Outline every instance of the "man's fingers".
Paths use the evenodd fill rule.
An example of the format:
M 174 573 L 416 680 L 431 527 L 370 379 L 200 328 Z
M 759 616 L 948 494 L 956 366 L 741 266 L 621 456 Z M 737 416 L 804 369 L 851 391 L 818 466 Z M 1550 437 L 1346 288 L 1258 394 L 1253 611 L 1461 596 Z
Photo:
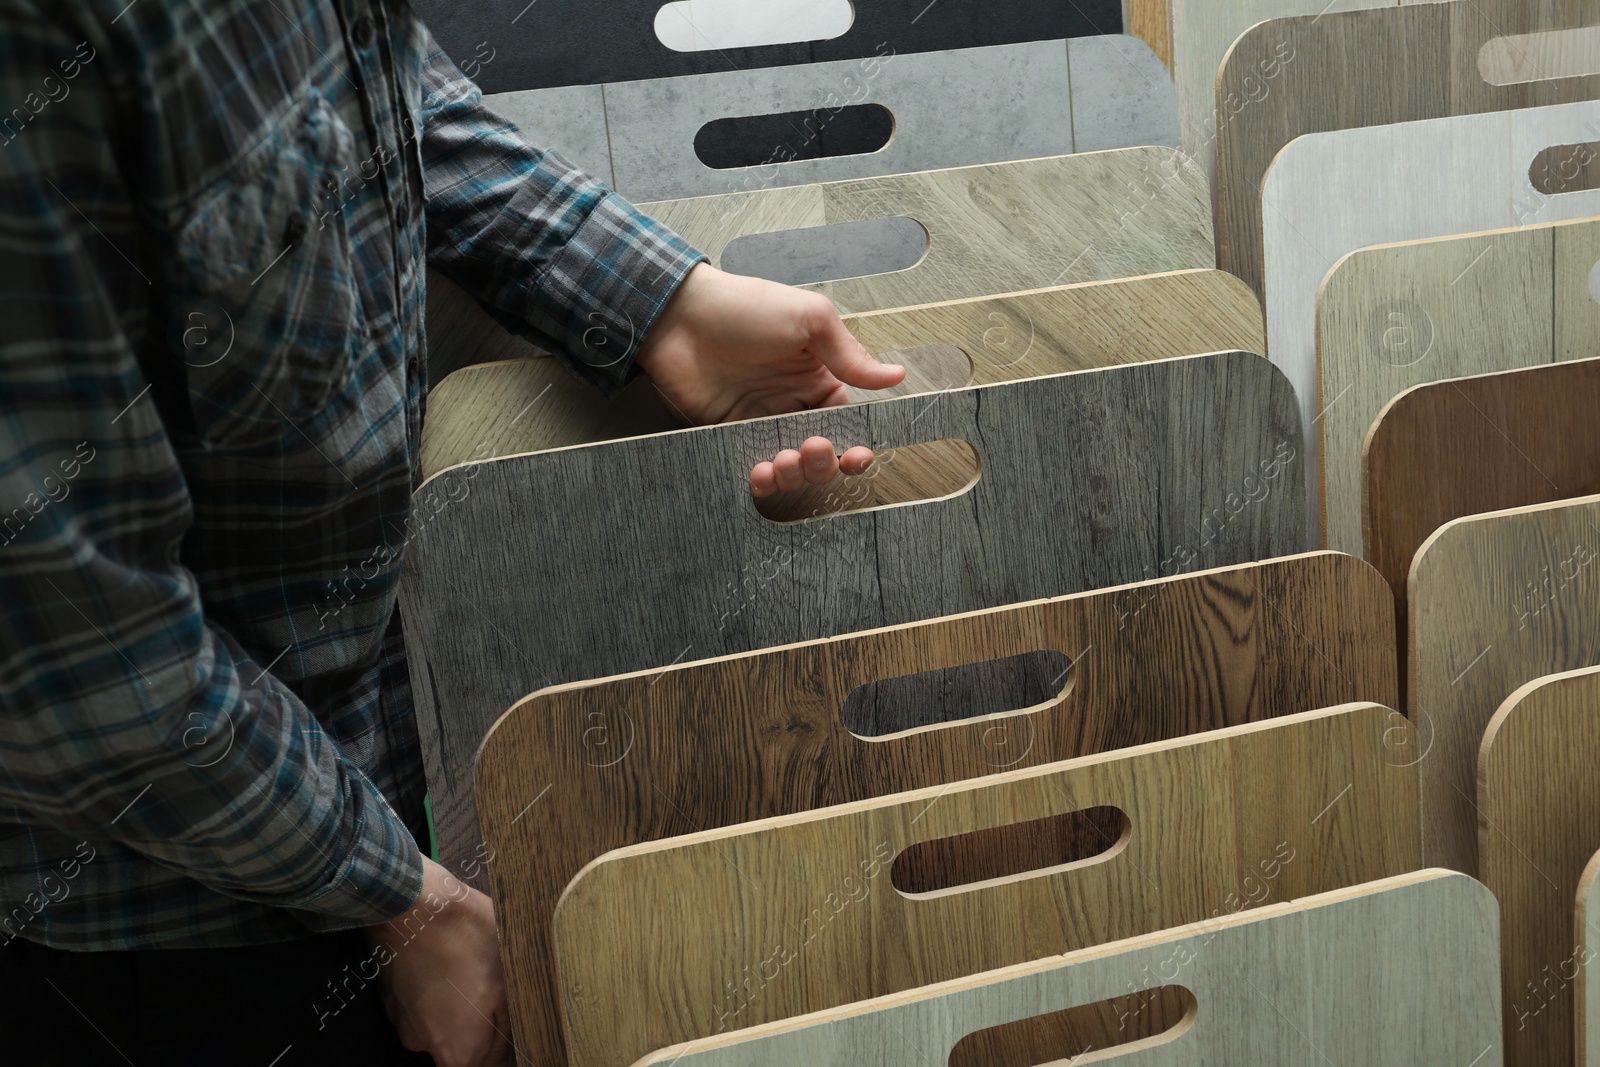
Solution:
M 832 481 L 839 470 L 839 460 L 830 441 L 820 436 L 815 436 L 806 440 L 802 445 L 800 451 L 804 476 L 807 482 L 813 485 L 824 485 Z
M 822 297 L 822 302 L 812 316 L 808 349 L 834 376 L 846 385 L 869 391 L 889 388 L 905 380 L 905 367 L 898 365 L 884 364 L 873 358 L 846 328 L 832 304 Z
M 777 483 L 775 470 L 772 461 L 757 463 L 750 473 L 750 486 L 752 495 L 759 500 L 772 496 L 777 490 Z
M 802 468 L 802 458 L 800 452 L 790 449 L 779 452 L 773 462 L 778 490 L 789 492 L 800 488 L 806 481 Z
M 869 449 L 863 446 L 855 446 L 844 453 L 840 460 L 840 468 L 846 475 L 858 475 L 865 472 L 870 466 L 874 460 L 874 453 Z

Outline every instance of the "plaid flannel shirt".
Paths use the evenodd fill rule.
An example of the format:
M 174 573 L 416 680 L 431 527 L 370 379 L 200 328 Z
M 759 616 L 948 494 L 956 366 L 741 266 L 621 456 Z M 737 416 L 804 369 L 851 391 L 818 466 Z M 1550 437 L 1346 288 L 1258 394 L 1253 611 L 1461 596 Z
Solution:
M 374 923 L 410 908 L 420 888 L 420 762 L 395 603 L 425 397 L 424 258 L 453 277 L 500 319 L 603 389 L 629 377 L 636 347 L 699 254 L 557 156 L 532 149 L 483 102 L 402 0 L 0 0 L 0 946 L 18 936 L 72 949 L 246 944 Z

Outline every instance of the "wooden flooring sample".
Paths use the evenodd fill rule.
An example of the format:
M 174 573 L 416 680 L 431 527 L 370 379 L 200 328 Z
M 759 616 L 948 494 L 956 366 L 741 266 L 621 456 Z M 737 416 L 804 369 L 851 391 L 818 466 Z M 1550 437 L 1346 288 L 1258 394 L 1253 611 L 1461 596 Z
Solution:
M 1581 929 L 1574 942 L 1574 905 L 1586 866 L 1600 847 L 1600 793 L 1595 772 L 1600 763 L 1600 669 L 1591 668 L 1540 678 L 1518 688 L 1495 713 L 1482 741 L 1478 771 L 1480 877 L 1500 902 L 1504 1025 L 1507 1064 L 1516 1067 L 1574 1063 L 1574 983 L 1585 964 L 1588 938 Z M 1584 600 L 1590 615 L 1600 613 L 1600 596 L 1591 589 Z
M 1134 37 L 1114 34 L 902 55 L 881 51 L 863 59 L 751 69 L 728 69 L 682 77 L 627 81 L 610 78 L 600 88 L 603 141 L 594 140 L 592 103 L 587 95 L 573 108 L 571 89 L 543 89 L 494 95 L 485 100 L 491 110 L 516 124 L 531 143 L 558 151 L 635 203 L 1146 145 L 1178 146 L 1176 104 L 1171 77 L 1148 45 Z
M 1368 557 L 1400 594 L 1417 550 L 1436 529 L 1458 517 L 1600 493 L 1600 359 L 1585 359 L 1430 383 L 1408 389 L 1388 403 L 1368 433 L 1363 460 L 1363 525 Z
M 1300 136 L 1281 151 L 1266 179 L 1261 198 L 1266 225 L 1268 356 L 1288 374 L 1300 401 L 1308 455 L 1316 456 L 1318 416 L 1335 398 L 1318 396 L 1316 299 L 1326 275 L 1345 254 L 1370 245 L 1600 215 L 1600 189 L 1549 196 L 1535 191 L 1529 180 L 1530 165 L 1547 147 L 1591 141 L 1600 129 L 1600 101 L 1344 130 Z M 1307 460 L 1315 478 L 1320 464 Z
M 614 850 L 589 865 L 567 888 L 555 913 L 553 935 L 568 1053 L 572 1067 L 627 1064 L 669 1044 L 818 1011 L 1199 921 L 1238 906 L 1241 883 L 1251 878 L 1266 898 L 1292 899 L 1416 870 L 1420 860 L 1416 766 L 1394 760 L 1384 735 L 1404 722 L 1383 706 L 1366 704 L 1314 711 L 1175 740 Z M 1100 807 L 1117 808 L 1129 827 L 1093 860 L 910 895 L 896 876 L 897 857 L 921 844 Z M 775 958 L 783 967 L 755 996 L 729 1000 L 728 984 Z M 1264 881 L 1263 861 L 1278 875 Z
M 1520 686 L 1545 675 L 1600 665 L 1600 584 L 1592 564 L 1600 553 L 1600 497 L 1590 497 L 1457 519 L 1441 527 L 1418 551 L 1409 582 L 1408 713 L 1420 734 L 1425 860 L 1429 864 L 1479 874 L 1476 769 L 1480 745 L 1495 710 Z M 1501 826 L 1519 842 L 1533 828 Z
M 583 0 L 541 0 L 536 7 L 523 0 L 482 0 L 470 5 L 449 4 L 441 0 L 417 0 L 416 8 L 444 48 L 488 93 L 552 86 L 583 86 L 625 79 L 667 78 L 708 73 L 860 59 L 882 54 L 904 54 L 1123 32 L 1122 0 L 1077 0 L 1069 5 L 1050 0 L 1012 0 L 1002 7 L 976 0 L 944 0 L 930 10 L 924 0 L 879 0 L 856 4 L 843 33 L 822 40 L 812 31 L 787 44 L 731 45 L 723 35 L 724 26 L 698 27 L 696 51 L 669 49 L 656 29 L 656 19 L 685 18 L 682 8 L 667 10 L 662 0 L 610 0 L 603 9 Z
M 1600 75 L 1494 85 L 1485 79 L 1480 52 L 1496 38 L 1600 24 L 1600 13 L 1591 0 L 1460 0 L 1346 11 L 1313 12 L 1256 25 L 1236 40 L 1217 78 L 1217 95 L 1228 118 L 1218 129 L 1219 263 L 1265 293 L 1273 267 L 1270 246 L 1263 257 L 1263 217 L 1271 226 L 1272 208 L 1263 206 L 1264 180 L 1280 151 L 1301 135 L 1592 100 L 1600 96 Z M 1413 145 L 1412 165 L 1431 172 L 1434 182 L 1463 178 L 1470 171 L 1495 168 L 1507 142 L 1472 142 L 1481 127 L 1461 126 L 1454 152 L 1436 157 L 1422 157 L 1422 145 Z M 1352 150 L 1340 169 L 1399 187 L 1409 182 L 1403 166 L 1397 170 Z M 1587 135 L 1535 145 L 1526 158 L 1515 160 L 1524 176 L 1539 149 L 1596 140 L 1592 128 Z M 1314 222 L 1302 235 L 1314 245 L 1322 245 Z M 1494 219 L 1472 229 L 1515 224 Z
M 1349 556 L 1319 553 L 1110 589 L 547 690 L 520 701 L 487 735 L 477 769 L 479 821 L 494 862 L 489 864 L 518 1047 L 554 1049 L 556 985 L 551 965 L 550 924 L 560 893 L 584 865 L 612 848 L 1136 745 L 1352 701 L 1398 702 L 1392 595 L 1371 566 Z M 1037 687 L 1016 684 L 1013 664 L 1046 651 L 1054 654 Z M 1049 844 L 1034 835 L 1012 846 L 1020 854 Z M 1399 731 L 1390 738 L 1394 761 L 1405 760 Z
M 1590 295 L 1590 278 L 1600 260 L 1600 221 L 1591 220 L 1371 247 L 1347 255 L 1327 276 L 1317 303 L 1319 384 L 1325 404 L 1321 420 L 1323 545 L 1360 556 L 1364 551 L 1361 527 L 1362 450 L 1367 431 L 1388 402 L 1409 387 L 1442 380 L 1600 355 L 1600 301 Z M 1401 591 L 1407 561 L 1390 571 Z M 1509 506 L 1496 498 L 1488 510 Z M 1453 437 L 1437 443 L 1455 449 Z M 1468 421 L 1477 413 L 1462 409 Z
M 1116 1002 L 1123 1016 L 1144 1010 L 1157 975 L 1175 975 L 1196 1002 L 1195 1014 L 1148 1044 L 1094 1051 L 1151 1067 L 1263 1064 L 1285 1067 L 1458 1065 L 1498 1066 L 1501 1036 L 1497 1015 L 1498 928 L 1495 899 L 1479 882 L 1452 872 L 1424 871 L 1386 879 L 935 985 L 662 1050 L 639 1061 L 640 1067 L 765 1067 L 771 1065 L 920 1067 L 940 1063 L 987 1030 L 1076 1006 Z
M 421 741 L 442 856 L 469 855 L 477 839 L 470 770 L 487 729 L 511 705 L 541 687 L 1267 558 L 1303 551 L 1304 484 L 1294 443 L 1299 430 L 1292 396 L 1280 373 L 1258 355 L 1224 353 L 997 384 L 493 460 L 449 469 L 418 488 L 400 595 Z M 818 433 L 843 446 L 870 445 L 892 464 L 891 450 L 947 440 L 970 442 L 981 460 L 981 478 L 949 499 L 786 523 L 763 518 L 749 495 L 747 474 L 754 462 Z
M 1575 959 L 1579 965 L 1573 985 L 1575 1016 L 1575 1064 L 1579 1067 L 1600 1067 L 1600 982 L 1591 980 L 1587 966 L 1600 957 L 1600 852 L 1596 852 L 1585 868 L 1580 879 L 1577 896 L 1575 945 L 1580 948 Z
M 886 218 L 911 217 L 928 233 L 927 254 L 911 268 L 890 273 L 807 285 L 831 298 L 847 314 L 1096 281 L 1215 266 L 1208 188 L 1200 169 L 1170 148 L 1138 148 L 642 204 L 641 208 L 666 223 L 720 266 L 725 250 L 739 238 Z M 534 354 L 538 350 L 504 329 L 436 271 L 429 274 L 429 374 L 435 383 L 460 366 Z M 840 254 L 857 252 L 848 234 L 840 239 Z
M 1258 82 L 1248 86 L 1249 95 L 1218 98 L 1218 74 L 1228 50 L 1240 36 L 1257 23 L 1300 15 L 1318 16 L 1324 12 L 1393 5 L 1396 0 L 1171 0 L 1171 65 L 1176 86 L 1181 147 L 1204 167 L 1209 178 L 1216 177 L 1219 116 L 1226 125 L 1263 92 L 1257 85 L 1265 85 L 1270 93 L 1272 82 L 1281 76 L 1281 66 L 1257 71 Z M 1263 76 L 1275 71 L 1273 79 Z
M 854 315 L 845 323 L 871 352 L 893 355 L 914 373 L 923 359 L 915 350 L 930 346 L 956 346 L 971 364 L 957 375 L 941 374 L 942 363 L 898 391 L 926 391 L 1217 351 L 1265 352 L 1264 319 L 1254 294 L 1236 278 L 1222 271 L 1202 270 L 1056 288 Z M 420 455 L 424 478 L 455 463 L 678 428 L 683 423 L 648 381 L 639 381 L 612 400 L 573 379 L 553 359 L 519 360 L 463 367 L 431 390 Z M 873 400 L 877 394 L 857 394 L 857 400 Z

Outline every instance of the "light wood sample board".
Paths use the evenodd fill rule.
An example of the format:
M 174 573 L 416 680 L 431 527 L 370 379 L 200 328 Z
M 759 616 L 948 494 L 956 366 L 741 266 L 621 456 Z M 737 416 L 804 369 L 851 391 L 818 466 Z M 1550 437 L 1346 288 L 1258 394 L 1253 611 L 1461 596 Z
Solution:
M 1440 528 L 1418 551 L 1410 576 L 1409 701 L 1408 713 L 1419 734 L 1426 863 L 1478 874 L 1477 759 L 1484 733 L 1497 708 L 1521 685 L 1546 675 L 1600 664 L 1600 580 L 1592 563 L 1600 553 L 1600 497 L 1590 497 L 1458 519 Z M 1520 840 L 1530 827 L 1505 828 Z
M 1581 930 L 1574 941 L 1574 904 L 1585 868 L 1600 845 L 1600 793 L 1595 772 L 1600 763 L 1600 670 L 1592 668 L 1536 679 L 1517 689 L 1496 712 L 1482 740 L 1478 771 L 1480 876 L 1500 903 L 1504 1026 L 1508 1064 L 1519 1067 L 1574 1063 L 1574 983 L 1584 966 L 1588 936 Z M 1590 591 L 1585 604 L 1591 615 L 1600 613 L 1600 596 Z
M 909 269 L 806 286 L 831 298 L 843 313 L 857 313 L 1070 284 L 1216 266 L 1205 175 L 1172 148 L 1137 148 L 644 204 L 640 207 L 672 228 L 721 267 L 724 251 L 740 237 L 897 217 L 912 217 L 927 233 L 927 253 Z M 435 271 L 429 277 L 430 377 L 437 382 L 456 367 L 538 353 L 530 343 L 514 337 Z M 840 250 L 851 251 L 846 236 Z
M 611 848 L 1061 760 L 1354 701 L 1398 702 L 1392 595 L 1371 566 L 1348 556 L 1318 553 L 1066 597 L 541 691 L 520 702 L 494 725 L 484 743 L 477 770 L 478 805 L 501 934 L 516 1041 L 525 1052 L 554 1047 L 556 999 L 549 935 L 557 899 L 579 868 Z M 1057 652 L 1038 690 L 1008 703 L 984 699 L 996 689 L 1011 697 L 1008 665 L 1042 650 Z M 858 736 L 862 697 L 874 703 L 872 736 Z M 1044 844 L 1036 833 L 1009 846 L 1020 855 Z M 1390 736 L 1393 760 L 1407 762 L 1398 743 L 1407 733 Z
M 608 78 L 605 85 L 510 92 L 486 98 L 491 110 L 515 123 L 532 144 L 554 149 L 634 202 L 652 201 L 1146 145 L 1178 146 L 1176 102 L 1171 77 L 1147 44 L 1131 36 L 1114 34 L 909 54 L 878 49 L 866 58 L 755 69 L 726 69 L 691 76 L 629 81 Z M 851 106 L 880 108 L 876 132 L 851 129 Z M 727 120 L 747 119 L 743 132 Z M 744 166 L 716 167 L 724 162 L 748 162 Z M 765 117 L 793 115 L 786 123 Z
M 860 314 L 846 318 L 846 325 L 870 351 L 905 362 L 912 376 L 919 369 L 917 348 L 952 345 L 964 352 L 971 371 L 941 378 L 941 363 L 895 392 L 919 392 L 1195 354 L 1234 350 L 1265 353 L 1264 319 L 1256 296 L 1236 278 L 1222 271 L 1197 270 Z M 682 422 L 646 379 L 638 381 L 612 400 L 572 378 L 552 359 L 526 359 L 464 367 L 431 390 L 420 457 L 424 478 L 455 463 L 678 428 Z M 875 394 L 855 393 L 857 400 L 875 399 Z
M 1579 946 L 1577 974 L 1573 984 L 1575 1013 L 1575 1064 L 1579 1067 L 1600 1067 L 1600 983 L 1591 979 L 1588 966 L 1600 957 L 1600 852 L 1596 852 L 1585 868 L 1580 880 L 1576 902 L 1575 945 Z
M 1263 206 L 1263 181 L 1279 152 L 1300 135 L 1593 100 L 1600 96 L 1600 75 L 1495 85 L 1487 81 L 1479 63 L 1482 49 L 1497 38 L 1600 24 L 1600 12 L 1590 0 L 1461 0 L 1308 14 L 1262 23 L 1245 32 L 1231 49 L 1217 79 L 1217 94 L 1230 116 L 1218 129 L 1219 263 L 1264 293 L 1271 280 L 1273 258 L 1270 242 L 1263 257 L 1263 217 L 1271 224 L 1272 208 Z M 1421 156 L 1423 145 L 1413 145 L 1412 167 L 1432 178 L 1424 190 L 1443 181 L 1468 180 L 1471 172 L 1495 168 L 1507 142 L 1488 139 L 1494 127 L 1459 126 L 1454 151 L 1431 159 Z M 1377 182 L 1404 186 L 1411 180 L 1404 167 L 1390 170 L 1389 155 L 1369 160 L 1354 141 L 1341 169 Z M 1536 145 L 1517 163 L 1524 178 L 1536 152 L 1548 147 L 1600 139 L 1600 130 Z M 1305 238 L 1315 245 L 1320 241 L 1315 222 L 1306 219 Z M 1471 229 L 1518 223 L 1498 217 Z M 1467 204 L 1473 196 L 1464 190 L 1456 196 Z M 1240 101 L 1235 114 L 1226 102 Z
M 477 839 L 470 770 L 484 733 L 509 706 L 543 686 L 631 671 L 1299 552 L 1304 548 L 1304 493 L 1293 399 L 1280 373 L 1258 355 L 1224 353 L 985 386 L 499 459 L 447 470 L 419 488 L 401 595 L 419 728 L 442 856 L 468 855 Z M 814 435 L 880 452 L 955 438 L 973 446 L 983 468 L 975 485 L 947 499 L 787 524 L 759 514 L 747 490 L 751 464 Z
M 553 935 L 569 1061 L 575 1067 L 624 1064 L 670 1044 L 817 1011 L 1202 920 L 1228 910 L 1244 878 L 1261 879 L 1260 860 L 1277 862 L 1269 893 L 1288 900 L 1411 871 L 1419 865 L 1416 767 L 1394 761 L 1384 733 L 1405 728 L 1391 711 L 1378 705 L 1347 705 L 1115 752 L 615 850 L 589 865 L 567 888 L 556 911 Z M 1124 812 L 1130 828 L 1101 855 L 1078 864 L 910 895 L 894 884 L 894 858 L 918 844 L 1102 806 Z M 731 1019 L 717 1007 L 729 998 L 724 983 L 776 954 L 785 964 Z
M 1136 1012 L 1155 975 L 1173 975 L 1193 995 L 1197 1010 L 1165 1040 L 1103 1051 L 1111 1063 L 1166 1067 L 1206 1064 L 1271 1064 L 1277 1067 L 1325 1067 L 1329 1064 L 1400 1067 L 1424 1064 L 1499 1065 L 1501 1033 L 1497 1008 L 1498 919 L 1494 897 L 1480 884 L 1458 873 L 1422 871 L 1080 951 L 662 1050 L 639 1061 L 640 1067 L 764 1067 L 771 1064 L 807 1064 L 813 1067 L 917 1067 L 941 1063 L 975 1033 L 1075 1006 L 1125 998 Z
M 1368 557 L 1399 593 L 1418 549 L 1435 530 L 1458 517 L 1600 493 L 1600 359 L 1585 359 L 1437 382 L 1411 388 L 1390 400 L 1368 433 L 1363 455 L 1363 524 Z
M 1600 128 L 1600 101 L 1303 135 L 1282 149 L 1267 175 L 1262 194 L 1266 247 L 1266 305 L 1269 357 L 1288 374 L 1300 400 L 1309 456 L 1317 449 L 1316 419 L 1333 397 L 1319 397 L 1316 357 L 1316 298 L 1326 274 L 1345 254 L 1369 245 L 1600 215 L 1600 189 L 1545 196 L 1530 184 L 1529 168 L 1547 147 L 1589 141 Z
M 1362 446 L 1371 425 L 1390 400 L 1411 387 L 1440 380 L 1600 356 L 1600 300 L 1591 294 L 1591 279 L 1600 263 L 1600 220 L 1590 220 L 1386 245 L 1356 251 L 1342 259 L 1326 278 L 1317 304 L 1320 395 L 1326 399 L 1320 423 L 1322 454 L 1322 503 L 1326 548 L 1362 555 Z M 1538 428 L 1546 449 L 1570 447 L 1564 434 L 1546 422 Z M 1469 422 L 1479 413 L 1466 410 L 1463 394 L 1450 389 L 1443 396 Z M 1443 440 L 1405 441 L 1436 452 L 1444 444 L 1454 453 L 1458 440 L 1451 433 Z M 1409 551 L 1389 572 L 1399 591 L 1409 562 Z M 1487 511 L 1532 500 L 1503 500 L 1496 494 Z

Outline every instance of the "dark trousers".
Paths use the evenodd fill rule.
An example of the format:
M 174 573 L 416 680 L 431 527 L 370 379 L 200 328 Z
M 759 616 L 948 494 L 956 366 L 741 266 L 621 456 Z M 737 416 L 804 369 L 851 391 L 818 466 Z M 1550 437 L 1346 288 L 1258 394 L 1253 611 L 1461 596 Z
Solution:
M 384 1012 L 377 985 L 351 977 L 372 954 L 359 930 L 271 945 L 221 949 L 183 949 L 80 953 L 60 951 L 18 939 L 0 945 L 0 1062 L 25 1067 L 191 1067 L 431 1066 L 431 1056 L 404 1051 Z

